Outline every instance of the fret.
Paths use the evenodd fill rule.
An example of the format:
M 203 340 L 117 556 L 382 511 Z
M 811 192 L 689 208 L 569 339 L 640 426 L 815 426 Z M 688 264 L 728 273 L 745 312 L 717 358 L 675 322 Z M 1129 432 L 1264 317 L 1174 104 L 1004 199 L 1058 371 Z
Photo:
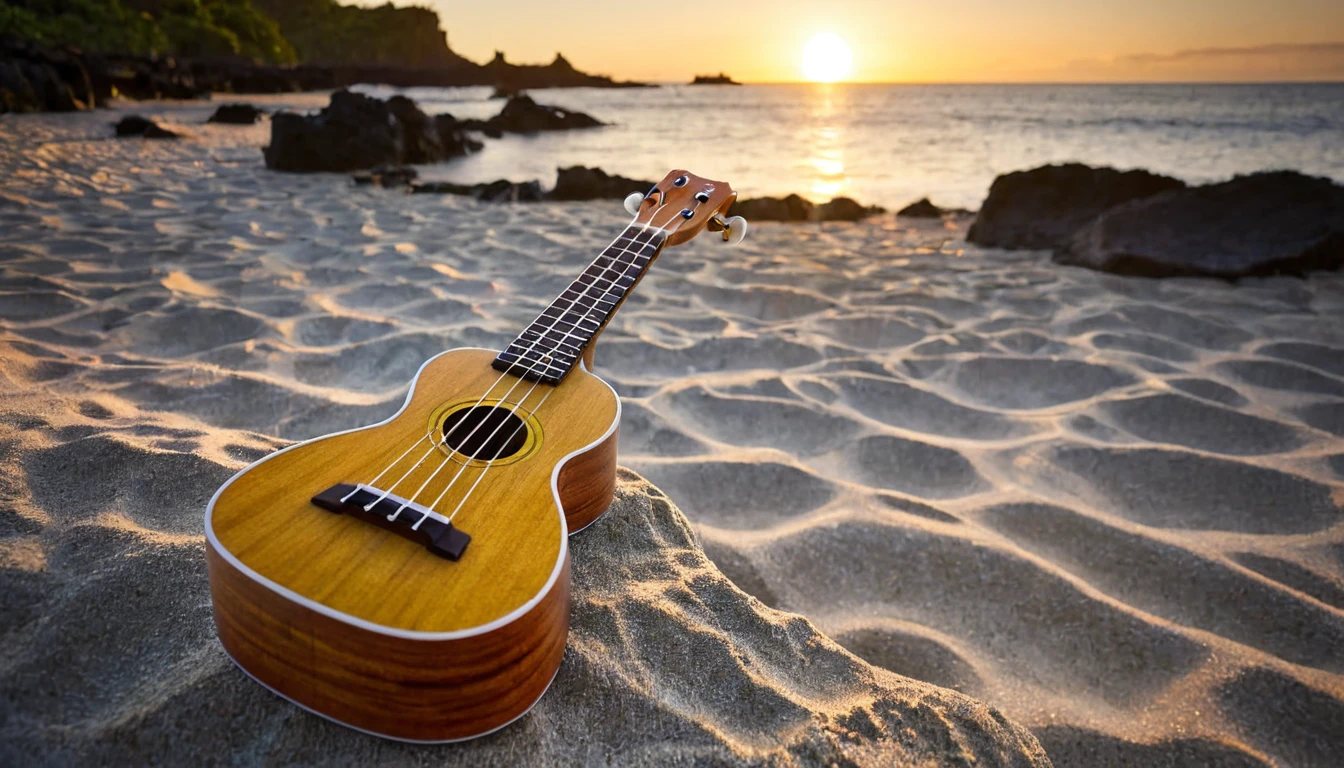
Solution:
M 600 327 L 600 321 L 584 316 L 572 315 L 577 320 L 564 319 L 551 314 L 543 313 L 534 324 L 543 323 L 545 328 L 554 328 L 566 332 L 580 332 L 595 333 Z
M 555 305 L 562 301 L 566 302 L 564 309 L 575 305 L 587 311 L 592 311 L 600 309 L 603 311 L 609 311 L 610 307 L 599 307 L 598 304 L 604 303 L 608 305 L 613 305 L 619 301 L 620 297 L 610 293 L 604 293 L 599 296 L 595 295 L 591 291 L 580 299 L 569 299 L 565 298 L 557 299 Z M 580 302 L 585 299 L 594 303 L 591 304 L 584 304 Z
M 517 360 L 525 362 L 534 367 L 542 367 L 546 366 L 563 367 L 573 363 L 578 359 L 579 355 L 571 352 L 562 353 L 554 350 L 537 348 L 528 343 L 523 345 L 511 344 L 504 354 L 513 355 Z
M 547 347 L 561 354 L 577 356 L 582 353 L 582 345 L 589 340 L 579 337 L 573 337 L 568 334 L 561 334 L 562 338 L 556 338 L 551 332 L 539 338 L 539 334 L 533 331 L 526 331 L 518 337 L 533 343 L 550 343 L 554 346 Z M 567 338 L 576 339 L 580 342 L 577 344 L 563 340 Z
M 536 341 L 538 337 L 563 345 L 570 345 L 581 351 L 583 345 L 590 339 L 592 335 L 576 334 L 549 327 L 542 327 L 535 323 L 521 334 L 519 338 L 525 338 L 530 341 Z
M 599 305 L 604 304 L 611 305 L 615 303 L 596 298 L 591 306 L 575 302 L 566 301 L 565 305 L 554 304 L 543 311 L 541 317 L 552 319 L 558 318 L 565 314 L 579 314 L 584 321 L 601 324 L 599 320 L 595 320 L 591 316 L 595 314 L 600 315 L 607 311 L 610 307 L 604 308 Z M 570 308 L 577 306 L 581 312 L 571 312 Z
M 632 226 L 623 233 L 591 263 L 578 276 L 496 359 L 493 368 L 528 380 L 557 385 L 580 360 L 586 347 L 601 330 L 638 281 L 644 270 L 657 256 L 665 241 L 665 233 Z

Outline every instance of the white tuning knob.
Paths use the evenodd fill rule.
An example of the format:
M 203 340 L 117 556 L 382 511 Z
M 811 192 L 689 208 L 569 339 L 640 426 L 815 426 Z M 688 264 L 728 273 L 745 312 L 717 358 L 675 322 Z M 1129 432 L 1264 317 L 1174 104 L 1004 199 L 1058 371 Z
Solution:
M 642 192 L 633 192 L 624 199 L 624 207 L 627 212 L 633 216 L 637 215 L 645 196 Z
M 724 240 L 730 245 L 737 245 L 742 242 L 746 235 L 748 230 L 748 222 L 741 216 L 734 216 L 725 221 Z

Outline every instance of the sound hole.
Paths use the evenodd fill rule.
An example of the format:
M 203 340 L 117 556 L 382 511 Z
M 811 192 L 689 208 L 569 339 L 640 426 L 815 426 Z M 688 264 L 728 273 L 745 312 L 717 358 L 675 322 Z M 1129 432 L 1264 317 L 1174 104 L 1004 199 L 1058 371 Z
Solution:
M 527 442 L 528 430 L 524 421 L 512 412 L 514 405 L 504 406 L 481 406 L 460 410 L 447 416 L 442 425 L 445 446 L 468 458 L 489 461 L 506 458 L 519 452 Z

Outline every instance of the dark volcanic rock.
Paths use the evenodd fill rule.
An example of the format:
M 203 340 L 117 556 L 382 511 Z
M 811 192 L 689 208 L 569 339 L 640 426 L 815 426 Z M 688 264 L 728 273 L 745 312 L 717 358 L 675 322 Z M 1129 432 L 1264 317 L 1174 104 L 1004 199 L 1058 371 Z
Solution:
M 88 109 L 102 105 L 105 99 L 95 88 L 84 59 L 74 50 L 46 48 L 35 44 L 6 37 L 0 39 L 0 112 L 71 111 Z
M 148 119 L 138 115 L 128 115 L 114 125 L 116 136 L 143 136 L 146 131 L 153 123 Z
M 409 186 L 418 176 L 416 169 L 408 166 L 379 166 L 368 172 L 354 174 L 353 179 L 357 185 L 374 185 L 385 188 L 392 188 Z
M 447 182 L 428 182 L 412 184 L 411 191 L 417 194 L 448 194 L 468 196 L 484 202 L 537 202 L 545 199 L 538 181 L 517 183 L 502 179 L 493 182 L 470 185 Z
M 1181 181 L 1140 170 L 1122 172 L 1109 168 L 1097 168 L 1075 163 L 1062 165 L 1051 165 L 1002 175 L 995 179 L 985 202 L 967 235 L 967 240 L 981 245 L 1009 248 L 1049 249 L 1064 247 L 1077 230 L 1107 209 L 1137 199 L 1186 186 Z
M 552 106 L 538 104 L 529 96 L 519 95 L 510 98 L 497 116 L 485 121 L 461 121 L 462 128 L 484 131 L 487 135 L 506 133 L 528 133 L 596 127 L 603 126 L 602 122 L 584 113 L 571 111 Z
M 213 123 L 251 125 L 259 121 L 265 113 L 251 104 L 240 103 L 221 104 L 206 122 Z
M 897 216 L 917 218 L 939 218 L 943 215 L 944 210 L 935 205 L 927 198 L 923 198 L 908 205 L 897 212 Z
M 690 85 L 727 85 L 738 86 L 742 85 L 721 71 L 718 75 L 696 75 Z
M 481 150 L 483 146 L 482 142 L 469 137 L 464 133 L 461 123 L 448 113 L 435 116 L 435 127 L 444 158 L 458 157 Z
M 332 95 L 330 104 L 317 115 L 305 116 L 283 112 L 272 118 L 271 142 L 264 150 L 267 167 L 284 171 L 351 171 L 383 165 L 433 162 L 480 148 L 479 143 L 468 141 L 448 123 L 429 117 L 409 99 L 397 95 L 386 101 L 341 89 Z M 446 148 L 441 139 L 446 135 L 454 142 Z
M 401 131 L 385 101 L 343 90 L 333 94 L 329 105 L 317 115 L 307 116 L 282 112 L 273 117 L 271 125 L 271 142 L 263 151 L 268 168 L 285 171 L 351 171 L 386 164 L 401 164 L 403 155 Z
M 1055 254 L 1055 261 L 1121 274 L 1151 276 L 1202 275 L 1231 278 L 1344 267 L 1344 188 L 1328 179 L 1305 176 L 1297 172 L 1279 171 L 1237 177 L 1224 183 L 1175 190 L 1137 200 L 1109 210 L 1079 230 L 1065 248 Z
M 853 221 L 883 212 L 883 208 L 876 206 L 866 207 L 849 198 L 841 197 L 820 205 L 816 205 L 796 194 L 791 194 L 784 198 L 764 197 L 735 201 L 730 210 L 729 215 L 741 215 L 749 221 L 773 221 L 792 222 L 815 221 Z
M 649 87 L 642 83 L 613 81 L 610 77 L 593 75 L 579 71 L 562 55 L 557 53 L 555 58 L 549 65 L 517 65 L 507 62 L 503 53 L 496 50 L 494 58 L 489 62 L 478 67 L 476 75 L 483 78 L 483 83 L 493 85 L 499 88 L 517 90 L 556 87 Z
M 838 197 L 815 208 L 813 218 L 818 221 L 855 221 L 885 212 L 880 206 L 864 206 L 850 198 L 844 197 Z
M 549 199 L 561 200 L 622 199 L 636 191 L 642 192 L 652 188 L 656 182 L 636 180 L 616 175 L 611 175 L 599 168 L 588 168 L 581 165 L 559 169 L 555 188 L 548 195 Z
M 401 95 L 394 95 L 387 102 L 387 107 L 400 129 L 402 153 L 398 161 L 404 163 L 430 163 L 443 158 L 443 151 L 440 142 L 437 121 L 420 110 L 413 100 Z
M 180 134 L 162 127 L 156 123 L 151 123 L 144 132 L 143 136 L 148 139 L 173 139 L 180 138 Z
M 169 130 L 148 119 L 138 115 L 130 115 L 125 117 L 114 126 L 115 132 L 118 137 L 139 136 L 152 139 L 166 139 L 179 138 L 180 134 Z
M 812 216 L 814 206 L 811 202 L 794 193 L 784 198 L 764 197 L 744 200 L 740 199 L 734 202 L 729 212 L 732 215 L 741 215 L 749 221 L 808 221 Z

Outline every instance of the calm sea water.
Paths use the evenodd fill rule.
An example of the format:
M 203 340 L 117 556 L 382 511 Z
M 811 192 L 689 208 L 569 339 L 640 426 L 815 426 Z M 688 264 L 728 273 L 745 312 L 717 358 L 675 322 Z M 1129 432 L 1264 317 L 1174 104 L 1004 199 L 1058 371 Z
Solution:
M 685 167 L 705 176 L 729 181 L 745 195 L 798 193 L 820 201 L 840 194 L 893 207 L 928 194 L 938 205 L 978 207 L 995 175 L 1051 162 L 1076 161 L 1126 168 L 1143 167 L 1194 182 L 1213 181 L 1256 170 L 1286 168 L 1344 180 L 1344 84 L 1277 84 L 1269 85 L 757 85 L 738 87 L 667 86 L 655 89 L 559 89 L 534 92 L 539 102 L 585 111 L 613 125 L 609 128 L 494 140 L 483 153 L 431 169 L 430 176 L 464 182 L 540 179 L 548 187 L 558 165 L 593 165 L 634 178 L 658 179 L 671 167 Z M 460 117 L 489 117 L 503 105 L 484 88 L 406 90 L 430 113 L 449 112 Z M 392 89 L 369 88 L 382 96 Z

